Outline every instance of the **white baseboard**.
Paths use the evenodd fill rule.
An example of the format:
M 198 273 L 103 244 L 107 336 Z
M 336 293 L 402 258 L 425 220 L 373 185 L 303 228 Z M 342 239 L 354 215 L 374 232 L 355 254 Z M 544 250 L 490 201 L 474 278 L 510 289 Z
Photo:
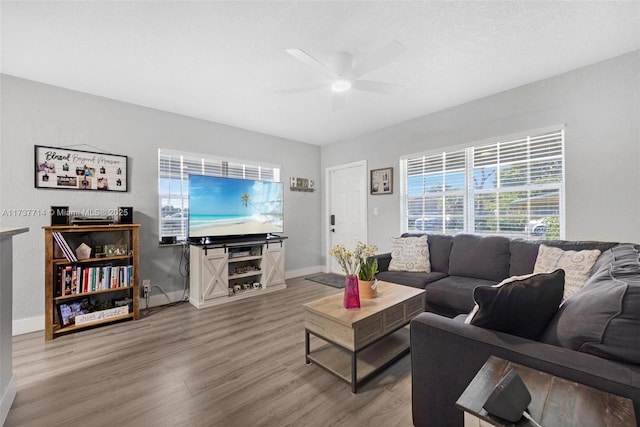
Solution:
M 44 315 L 29 318 L 13 320 L 12 325 L 12 335 L 15 336 L 38 331 L 44 330 Z M 176 291 L 168 292 L 166 296 L 157 289 L 152 289 L 152 294 L 149 300 L 149 307 L 164 305 L 177 301 L 183 296 L 183 291 Z M 145 299 L 140 297 L 140 309 L 144 309 L 147 308 Z
M 285 279 L 289 279 L 303 276 L 313 274 L 320 273 L 325 271 L 325 265 L 321 265 L 319 266 L 308 267 L 304 268 L 295 270 L 290 270 L 285 272 Z
M 36 317 L 14 320 L 13 323 L 13 336 L 24 334 L 37 331 L 44 330 L 44 316 L 36 316 Z M 154 287 L 149 298 L 149 307 L 164 305 L 175 302 L 183 297 L 183 290 L 167 292 L 166 296 L 161 291 Z M 321 265 L 294 270 L 285 271 L 285 278 L 288 279 L 324 272 L 326 266 Z M 140 309 L 147 308 L 145 297 L 140 297 Z
M 16 395 L 16 390 L 15 375 L 12 374 L 6 389 L 3 394 L 1 398 L 0 405 L 0 426 L 4 425 L 6 419 L 12 404 Z
M 38 331 L 44 330 L 44 315 L 29 318 L 13 320 L 12 325 L 12 335 L 15 336 Z

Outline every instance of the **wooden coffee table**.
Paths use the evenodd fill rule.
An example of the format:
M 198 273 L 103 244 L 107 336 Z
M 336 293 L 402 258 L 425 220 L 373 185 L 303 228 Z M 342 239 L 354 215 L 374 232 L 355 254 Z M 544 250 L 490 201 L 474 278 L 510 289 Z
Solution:
M 409 330 L 405 327 L 413 317 L 424 311 L 424 290 L 386 282 L 378 281 L 378 297 L 371 299 L 361 299 L 361 309 L 343 309 L 343 296 L 342 292 L 305 304 L 305 364 L 312 362 L 350 384 L 355 394 L 359 385 L 409 352 Z M 310 334 L 320 338 L 320 344 L 311 351 Z

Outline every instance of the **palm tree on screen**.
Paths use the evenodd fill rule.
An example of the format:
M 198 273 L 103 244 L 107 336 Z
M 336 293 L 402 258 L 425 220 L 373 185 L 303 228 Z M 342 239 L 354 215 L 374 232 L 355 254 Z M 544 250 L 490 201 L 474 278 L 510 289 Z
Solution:
M 251 204 L 250 201 L 250 196 L 248 193 L 244 193 L 241 197 L 241 201 L 242 205 L 246 208 L 247 207 Z

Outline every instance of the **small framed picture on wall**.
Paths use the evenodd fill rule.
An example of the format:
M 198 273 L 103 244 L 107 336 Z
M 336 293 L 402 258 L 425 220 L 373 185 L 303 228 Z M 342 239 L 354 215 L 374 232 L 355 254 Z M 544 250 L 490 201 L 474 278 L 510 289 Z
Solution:
M 392 194 L 393 190 L 393 167 L 378 169 L 371 170 L 370 185 L 370 193 L 373 195 Z

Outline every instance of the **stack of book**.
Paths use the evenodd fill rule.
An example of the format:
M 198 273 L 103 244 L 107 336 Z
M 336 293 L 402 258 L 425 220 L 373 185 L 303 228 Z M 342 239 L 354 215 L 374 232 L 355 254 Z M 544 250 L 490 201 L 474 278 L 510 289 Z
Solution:
M 89 267 L 66 265 L 60 265 L 57 274 L 58 282 L 59 296 L 65 296 L 116 288 L 129 287 L 133 285 L 133 266 L 99 266 Z

